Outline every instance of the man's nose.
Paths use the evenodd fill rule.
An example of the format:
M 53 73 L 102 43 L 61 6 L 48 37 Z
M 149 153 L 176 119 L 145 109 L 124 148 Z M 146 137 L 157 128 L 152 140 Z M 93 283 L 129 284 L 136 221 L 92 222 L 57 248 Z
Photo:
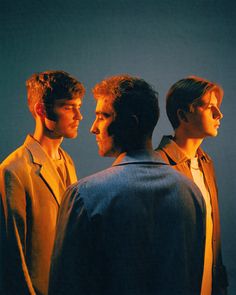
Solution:
M 94 134 L 98 134 L 99 131 L 97 125 L 97 120 L 95 120 L 92 125 L 90 129 L 90 132 Z
M 75 111 L 75 118 L 80 121 L 84 118 L 83 117 L 80 110 L 78 109 L 76 110 Z
M 223 114 L 218 107 L 216 109 L 215 107 L 214 114 L 214 118 L 220 119 L 219 120 L 223 118 Z

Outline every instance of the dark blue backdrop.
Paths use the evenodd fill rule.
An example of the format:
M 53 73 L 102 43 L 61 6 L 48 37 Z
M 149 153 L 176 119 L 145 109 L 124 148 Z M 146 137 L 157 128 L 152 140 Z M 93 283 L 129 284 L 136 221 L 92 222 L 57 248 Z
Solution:
M 112 160 L 99 158 L 94 137 L 88 133 L 93 120 L 95 104 L 90 91 L 92 86 L 106 76 L 121 73 L 127 73 L 143 77 L 159 90 L 160 96 L 161 118 L 154 134 L 154 146 L 158 145 L 161 135 L 172 132 L 166 117 L 164 107 L 164 97 L 170 85 L 179 79 L 191 74 L 198 75 L 220 83 L 223 87 L 225 92 L 222 109 L 224 115 L 218 138 L 205 140 L 204 147 L 214 160 L 218 179 L 221 215 L 223 252 L 229 275 L 230 285 L 229 294 L 236 294 L 236 236 L 235 232 L 236 224 L 235 214 L 236 210 L 235 159 L 235 123 L 234 119 L 236 107 L 235 90 L 235 30 L 235 1 L 208 0 L 158 1 L 122 0 L 118 1 L 100 0 L 75 0 L 65 1 L 31 0 L 11 1 L 1 0 L 0 15 L 0 30 L 1 42 L 0 46 L 1 64 L 0 136 L 1 140 L 0 161 L 22 143 L 27 132 L 32 132 L 34 127 L 33 120 L 27 109 L 25 85 L 25 80 L 34 72 L 50 69 L 62 69 L 69 72 L 83 82 L 87 89 L 82 110 L 84 118 L 80 126 L 79 137 L 74 140 L 65 140 L 63 145 L 73 158 L 78 168 L 79 178 L 109 166 Z

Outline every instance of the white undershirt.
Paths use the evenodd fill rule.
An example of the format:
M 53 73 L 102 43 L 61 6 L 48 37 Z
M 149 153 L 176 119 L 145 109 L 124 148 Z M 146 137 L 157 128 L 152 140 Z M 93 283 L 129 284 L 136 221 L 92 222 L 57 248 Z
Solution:
M 65 161 L 61 154 L 60 155 L 60 159 L 53 159 L 54 164 L 61 179 L 65 186 L 66 188 L 69 184 L 67 182 L 68 177 L 67 172 L 65 165 L 66 165 Z
M 191 172 L 195 183 L 199 188 L 202 194 L 205 201 L 206 207 L 206 237 L 205 246 L 204 265 L 202 282 L 201 289 L 201 295 L 211 295 L 212 289 L 212 271 L 213 255 L 212 242 L 213 228 L 212 213 L 212 209 L 209 192 L 206 186 L 203 173 L 200 168 L 198 162 L 198 157 L 191 159 L 190 166 Z

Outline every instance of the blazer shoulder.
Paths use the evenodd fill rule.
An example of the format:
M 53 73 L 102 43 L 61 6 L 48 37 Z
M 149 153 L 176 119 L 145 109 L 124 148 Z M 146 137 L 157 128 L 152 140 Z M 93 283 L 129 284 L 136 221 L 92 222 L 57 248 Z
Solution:
M 32 163 L 32 159 L 30 155 L 30 153 L 24 145 L 22 145 L 5 158 L 3 162 L 0 165 L 0 169 L 1 171 L 6 170 L 18 172 L 16 171 L 24 171 L 26 168 L 26 166 Z

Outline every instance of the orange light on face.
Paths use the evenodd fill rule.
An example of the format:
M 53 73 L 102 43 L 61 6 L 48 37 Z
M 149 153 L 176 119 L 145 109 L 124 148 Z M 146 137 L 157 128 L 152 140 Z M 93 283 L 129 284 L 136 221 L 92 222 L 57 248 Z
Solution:
M 79 124 L 80 122 L 83 118 L 80 110 L 81 108 L 82 102 L 80 97 L 76 97 L 70 100 L 64 99 L 56 100 L 53 109 L 56 119 L 55 121 L 45 118 L 45 124 L 46 126 L 54 135 L 55 136 L 59 138 L 63 137 L 68 138 L 74 138 L 77 136 Z
M 112 105 L 104 98 L 100 98 L 97 100 L 97 104 L 95 112 L 96 116 L 95 120 L 90 130 L 90 132 L 96 135 L 96 140 L 98 147 L 100 156 L 106 156 L 111 157 L 115 156 L 117 152 L 114 143 L 113 135 L 109 134 L 109 128 L 115 118 L 115 112 Z

